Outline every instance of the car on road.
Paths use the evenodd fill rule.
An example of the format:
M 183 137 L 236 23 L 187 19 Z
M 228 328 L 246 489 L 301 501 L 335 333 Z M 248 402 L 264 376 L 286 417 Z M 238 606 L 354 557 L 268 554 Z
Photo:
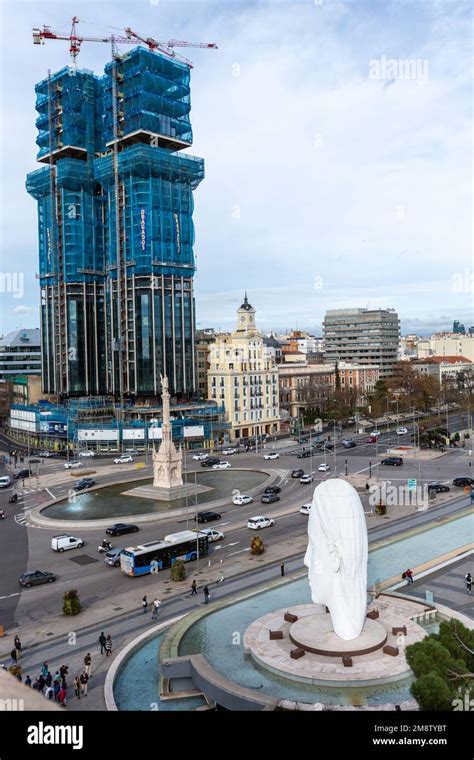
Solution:
M 381 431 L 375 430 L 373 431 L 371 431 L 371 435 L 376 437 L 380 437 L 382 435 Z
M 345 446 L 352 443 L 353 441 L 353 439 L 351 438 L 347 438 L 342 440 L 342 444 Z
M 296 469 L 291 471 L 291 478 L 299 478 L 303 476 L 304 474 L 304 470 L 300 469 Z
M 51 537 L 51 549 L 58 552 L 63 552 L 70 549 L 78 548 L 82 548 L 84 545 L 84 540 L 67 534 L 62 534 Z
M 351 440 L 346 442 L 343 441 L 343 445 L 345 449 L 348 449 L 353 448 L 357 446 L 356 442 Z
M 237 453 L 237 449 L 233 448 L 226 448 L 228 449 L 224 449 L 222 452 L 223 455 L 232 455 Z
M 125 449 L 124 454 L 129 455 L 133 457 L 137 457 L 140 456 L 140 452 L 136 449 L 135 449 L 129 448 L 131 449 Z
M 28 460 L 30 464 L 38 464 L 42 461 L 40 459 L 33 457 Z
M 105 533 L 108 535 L 115 536 L 138 532 L 139 529 L 137 525 L 122 523 L 117 523 L 106 529 Z
M 198 454 L 194 454 L 192 457 L 193 460 L 198 461 L 205 460 L 209 458 L 209 454 L 205 453 L 196 453 Z
M 453 479 L 453 485 L 457 487 L 459 487 L 474 486 L 474 479 L 470 477 L 457 477 Z
M 53 456 L 52 452 L 46 451 L 48 450 L 42 450 L 44 451 L 39 451 L 37 454 L 37 456 L 44 458 L 48 458 Z
M 210 457 L 205 460 L 201 462 L 201 466 L 204 467 L 212 467 L 216 464 L 220 463 L 220 459 L 215 457 Z
M 269 486 L 264 489 L 264 493 L 267 494 L 279 494 L 281 491 L 281 487 L 276 485 L 274 486 Z
M 300 483 L 303 484 L 309 484 L 313 482 L 314 478 L 315 477 L 311 474 L 304 474 L 300 479 Z
M 6 488 L 10 486 L 11 484 L 11 480 L 10 476 L 1 476 L 0 479 L 0 488 Z
M 436 493 L 440 493 L 449 492 L 451 488 L 447 485 L 438 483 L 430 483 L 432 484 L 428 484 L 428 493 L 429 491 L 433 491 Z
M 248 504 L 253 502 L 253 498 L 250 496 L 241 494 L 237 494 L 233 496 L 232 501 L 234 505 L 240 506 Z
M 326 472 L 330 471 L 330 466 L 327 464 L 326 464 L 323 463 L 319 465 L 318 470 L 320 472 Z
M 408 429 L 405 427 L 399 427 L 398 429 L 397 427 L 396 434 L 399 435 L 405 435 L 408 433 Z
M 391 456 L 385 458 L 381 460 L 381 464 L 383 465 L 398 466 L 402 466 L 403 464 L 403 457 Z
M 197 513 L 193 519 L 199 523 L 206 523 L 211 521 L 220 520 L 221 518 L 221 514 L 211 511 L 205 511 Z
M 279 459 L 279 454 L 276 452 L 272 452 L 264 455 L 264 460 L 272 460 Z
M 82 462 L 78 460 L 73 460 L 63 464 L 64 469 L 75 469 L 81 467 L 82 467 Z
M 280 500 L 280 498 L 277 494 L 273 493 L 264 493 L 261 497 L 261 503 L 274 503 Z
M 23 479 L 31 476 L 29 475 L 31 474 L 29 469 L 25 468 L 26 469 L 22 469 L 15 473 L 13 477 L 17 480 Z
M 374 435 L 369 435 L 366 439 L 365 443 L 376 443 L 378 439 L 378 436 Z
M 268 527 L 272 527 L 274 524 L 274 520 L 263 516 L 253 516 L 255 517 L 250 517 L 247 523 L 247 528 L 255 530 L 262 529 Z
M 223 532 L 213 529 L 199 529 L 199 535 L 206 535 L 210 543 L 221 541 L 225 538 L 225 534 Z
M 46 583 L 51 583 L 56 580 L 56 576 L 54 573 L 47 571 L 36 570 L 34 571 L 29 571 L 22 574 L 19 578 L 19 584 L 24 587 L 29 588 L 34 585 L 40 585 Z
M 132 463 L 134 461 L 132 456 L 128 454 L 124 454 L 114 459 L 114 464 L 128 463 Z
M 310 514 L 311 506 L 311 504 L 305 504 L 300 507 L 299 511 L 301 514 L 308 515 Z
M 104 558 L 104 562 L 110 566 L 116 567 L 120 566 L 120 556 L 124 550 L 121 548 L 113 548 L 106 553 Z
M 79 451 L 79 456 L 82 457 L 86 458 L 90 458 L 95 456 L 95 452 L 90 450 Z
M 323 449 L 331 451 L 334 449 L 334 444 L 333 444 L 329 442 L 325 442 L 323 446 Z
M 82 478 L 82 479 L 78 481 L 74 484 L 73 489 L 75 491 L 81 491 L 92 487 L 97 483 L 91 478 Z
M 303 451 L 299 453 L 298 452 L 297 457 L 299 459 L 311 457 L 312 452 L 310 451 Z
M 223 470 L 231 468 L 231 464 L 229 462 L 225 461 L 220 461 L 222 462 L 217 463 L 212 466 L 212 469 L 219 470 Z

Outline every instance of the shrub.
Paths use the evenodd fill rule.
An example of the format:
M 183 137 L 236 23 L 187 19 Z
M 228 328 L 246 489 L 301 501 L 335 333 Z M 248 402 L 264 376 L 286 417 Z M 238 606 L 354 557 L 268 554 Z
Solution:
M 386 505 L 381 502 L 380 503 L 376 505 L 376 514 L 381 515 L 385 515 L 387 511 L 387 509 Z
M 184 562 L 181 560 L 176 560 L 171 569 L 171 580 L 176 581 L 181 581 L 185 580 L 186 574 L 186 570 Z
M 79 614 L 82 608 L 78 594 L 77 590 L 70 590 L 65 592 L 63 599 L 63 612 L 65 615 L 69 615 L 73 616 Z
M 250 553 L 254 555 L 259 555 L 263 553 L 265 549 L 264 548 L 263 540 L 259 536 L 255 536 L 251 539 L 250 546 Z

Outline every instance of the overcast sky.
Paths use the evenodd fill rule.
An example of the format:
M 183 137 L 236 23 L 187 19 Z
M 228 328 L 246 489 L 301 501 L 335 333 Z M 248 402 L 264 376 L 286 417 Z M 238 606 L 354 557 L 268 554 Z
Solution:
M 403 331 L 429 332 L 450 327 L 454 318 L 474 325 L 471 244 L 471 4 L 469 0 L 238 0 L 200 0 L 33 2 L 4 2 L 1 7 L 2 160 L 1 213 L 2 272 L 24 272 L 24 296 L 2 293 L 2 331 L 38 325 L 36 205 L 23 188 L 27 172 L 37 169 L 34 84 L 69 61 L 67 42 L 48 42 L 42 47 L 32 45 L 31 28 L 48 24 L 57 31 L 68 31 L 73 13 L 84 19 L 82 34 L 99 36 L 129 26 L 148 37 L 217 42 L 219 51 L 184 50 L 194 63 L 191 82 L 193 146 L 190 152 L 205 159 L 206 177 L 195 193 L 197 319 L 200 327 L 231 328 L 246 287 L 261 329 L 307 328 L 319 334 L 326 308 L 394 306 L 401 318 Z M 83 43 L 78 65 L 101 74 L 110 54 L 105 44 Z

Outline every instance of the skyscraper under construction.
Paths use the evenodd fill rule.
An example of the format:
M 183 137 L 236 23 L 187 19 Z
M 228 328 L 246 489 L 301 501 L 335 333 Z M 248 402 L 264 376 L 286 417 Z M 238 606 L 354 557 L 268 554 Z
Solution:
M 160 373 L 168 375 L 171 394 L 188 398 L 196 388 L 194 353 L 195 322 L 193 289 L 194 263 L 193 191 L 204 177 L 204 160 L 178 152 L 192 144 L 190 117 L 190 71 L 186 64 L 139 46 L 108 63 L 101 78 L 88 71 L 65 68 L 36 84 L 39 161 L 47 165 L 27 175 L 27 190 L 38 202 L 39 242 L 39 269 L 41 292 L 42 371 L 44 390 L 60 397 L 112 394 L 116 397 L 160 396 Z

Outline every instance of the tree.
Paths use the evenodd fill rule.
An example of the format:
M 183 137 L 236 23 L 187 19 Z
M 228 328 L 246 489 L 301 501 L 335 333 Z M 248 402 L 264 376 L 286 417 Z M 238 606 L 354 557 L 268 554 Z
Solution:
M 454 696 L 450 688 L 440 675 L 433 671 L 422 675 L 411 687 L 411 692 L 422 710 L 433 711 L 450 711 L 453 707 Z
M 69 590 L 64 593 L 63 602 L 63 614 L 73 616 L 80 613 L 82 608 L 78 594 L 77 590 Z
M 186 570 L 184 562 L 181 560 L 176 560 L 173 565 L 171 569 L 171 580 L 176 581 L 184 581 L 186 577 Z
M 255 536 L 251 539 L 250 546 L 250 553 L 254 555 L 261 555 L 264 551 L 264 546 L 263 541 L 259 536 Z

